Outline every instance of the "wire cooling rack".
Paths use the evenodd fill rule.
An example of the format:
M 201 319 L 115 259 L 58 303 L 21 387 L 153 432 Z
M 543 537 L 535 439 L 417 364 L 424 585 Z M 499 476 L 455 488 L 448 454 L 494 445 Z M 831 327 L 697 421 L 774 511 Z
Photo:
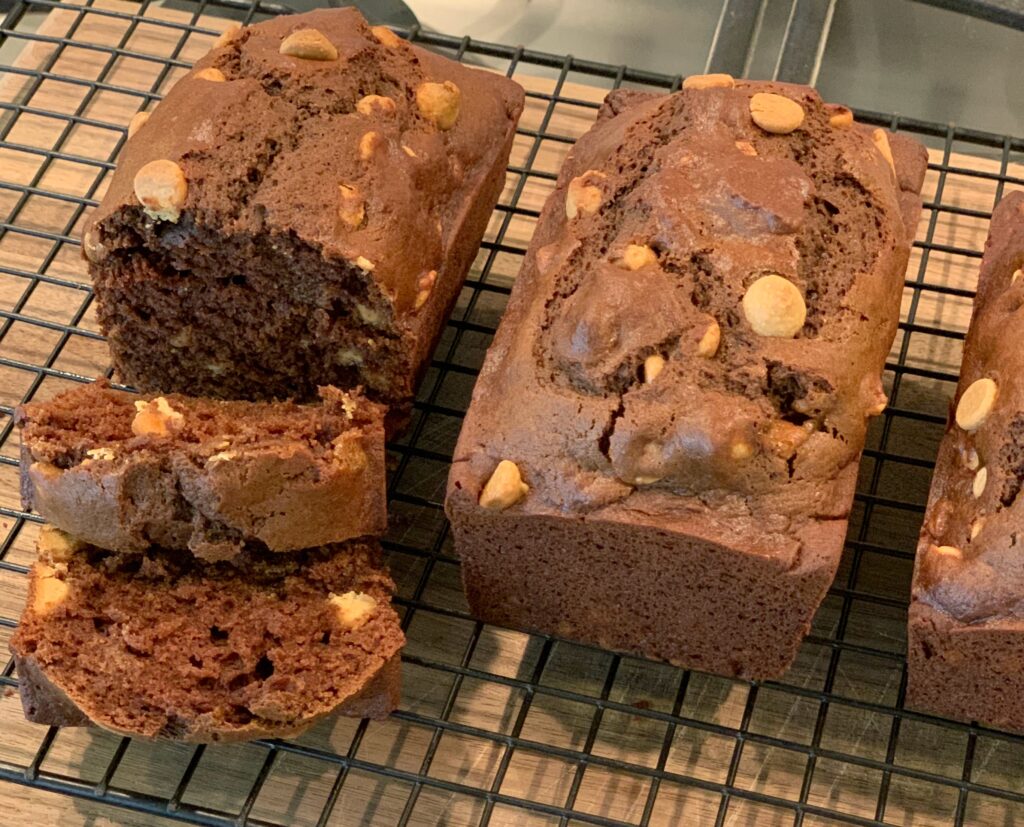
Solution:
M 676 90 L 681 79 L 560 56 L 413 31 L 411 38 L 461 60 L 488 65 L 524 83 L 529 96 L 502 196 L 478 259 L 421 390 L 411 433 L 391 447 L 389 552 L 408 638 L 402 708 L 386 722 L 327 721 L 298 739 L 209 748 L 139 742 L 88 729 L 49 730 L 23 722 L 9 660 L 0 675 L 0 822 L 13 824 L 398 825 L 659 825 L 1010 824 L 1024 819 L 1024 738 L 935 718 L 905 708 L 905 616 L 914 545 L 969 314 L 976 268 L 992 207 L 1007 187 L 1024 187 L 1024 140 L 864 111 L 857 117 L 916 135 L 931 147 L 925 210 L 907 277 L 903 320 L 885 373 L 892 404 L 871 430 L 843 565 L 795 665 L 783 681 L 755 683 L 710 676 L 474 622 L 466 611 L 442 504 L 447 465 L 476 374 L 545 197 L 568 147 L 592 122 L 599 99 L 613 86 Z M 153 105 L 225 26 L 225 15 L 251 22 L 282 10 L 260 4 L 163 6 L 153 2 L 18 0 L 0 30 L 0 50 L 14 61 L 0 70 L 0 645 L 7 643 L 20 611 L 39 520 L 19 509 L 13 407 L 110 370 L 77 243 L 83 216 L 101 196 L 133 111 Z

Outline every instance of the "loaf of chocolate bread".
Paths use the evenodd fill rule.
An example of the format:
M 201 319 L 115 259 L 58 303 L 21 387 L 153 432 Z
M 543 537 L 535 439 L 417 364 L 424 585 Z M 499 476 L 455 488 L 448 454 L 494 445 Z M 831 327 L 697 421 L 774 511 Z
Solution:
M 292 551 L 384 532 L 386 525 L 385 460 L 382 406 L 331 388 L 322 388 L 320 404 L 229 402 L 179 396 L 141 397 L 111 389 L 105 380 L 65 392 L 48 401 L 26 404 L 15 413 L 21 432 L 22 502 L 62 530 L 98 547 L 119 551 L 143 551 L 154 545 L 167 549 L 184 550 L 207 559 L 230 559 L 248 542 L 258 542 L 272 551 Z
M 120 734 L 192 742 L 227 741 L 298 734 L 330 712 L 381 719 L 397 706 L 400 689 L 400 652 L 405 640 L 390 600 L 394 585 L 383 568 L 377 543 L 357 542 L 280 556 L 247 547 L 234 563 L 211 563 L 155 549 L 138 554 L 118 554 L 87 545 L 46 526 L 39 539 L 39 561 L 31 571 L 27 606 L 11 642 L 25 714 L 30 721 L 56 726 L 96 725 Z
M 762 678 L 777 676 L 789 666 L 839 563 L 868 419 L 885 408 L 881 373 L 898 321 L 905 269 L 918 215 L 927 154 L 915 141 L 855 124 L 849 109 L 825 104 L 807 87 L 706 76 L 688 79 L 681 92 L 666 95 L 613 91 L 600 112 L 597 124 L 572 150 L 545 208 L 499 329 L 481 371 L 454 456 L 446 499 L 471 610 L 485 621 L 537 630 L 722 674 Z
M 1020 498 L 1024 469 L 1024 378 L 1019 355 L 1024 325 L 1024 191 L 1006 195 L 995 209 L 981 267 L 972 317 L 966 340 L 960 378 L 945 435 L 939 449 L 928 505 L 917 551 L 908 629 L 908 704 L 958 719 L 975 720 L 1006 729 L 1024 731 L 1024 547 L 1024 499 Z
M 236 399 L 315 398 L 318 386 L 364 387 L 369 396 L 393 406 L 391 423 L 401 420 L 471 264 L 505 180 L 505 167 L 524 100 L 521 87 L 504 77 L 462 65 L 409 44 L 385 28 L 368 26 L 356 9 L 346 8 L 276 18 L 230 33 L 179 82 L 149 116 L 136 120 L 104 199 L 84 227 L 83 248 L 95 286 L 98 317 L 122 380 L 143 390 Z

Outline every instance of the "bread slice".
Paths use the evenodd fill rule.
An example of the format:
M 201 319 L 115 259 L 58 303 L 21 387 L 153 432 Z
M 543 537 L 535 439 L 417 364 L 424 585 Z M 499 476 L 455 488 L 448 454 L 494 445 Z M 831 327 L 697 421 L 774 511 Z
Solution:
M 321 404 L 223 402 L 179 396 L 143 397 L 116 391 L 103 380 L 65 392 L 49 401 L 24 405 L 15 416 L 22 432 L 22 502 L 61 529 L 102 548 L 140 553 L 154 545 L 168 549 L 189 549 L 197 556 L 211 560 L 232 558 L 246 542 L 258 542 L 271 551 L 292 551 L 384 532 L 386 509 L 383 409 L 378 405 L 331 388 L 321 389 Z
M 31 572 L 27 607 L 11 641 L 26 718 L 36 723 L 64 726 L 96 725 L 119 734 L 191 742 L 216 742 L 298 734 L 332 711 L 351 716 L 382 718 L 397 706 L 400 690 L 400 652 L 405 640 L 390 601 L 394 585 L 383 567 L 377 543 L 360 541 L 281 555 L 246 547 L 233 563 L 204 561 L 156 549 L 137 554 L 119 554 L 88 545 L 47 526 L 38 541 L 40 558 Z

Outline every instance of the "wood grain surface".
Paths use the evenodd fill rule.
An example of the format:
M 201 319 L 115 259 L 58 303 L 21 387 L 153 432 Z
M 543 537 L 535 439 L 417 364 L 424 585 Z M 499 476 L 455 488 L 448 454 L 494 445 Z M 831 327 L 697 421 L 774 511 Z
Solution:
M 903 362 L 891 414 L 872 428 L 870 446 L 907 461 L 865 457 L 851 538 L 855 541 L 796 665 L 784 682 L 759 686 L 694 673 L 477 624 L 468 619 L 455 564 L 439 510 L 447 468 L 460 420 L 440 412 L 425 415 L 416 444 L 423 451 L 401 467 L 391 514 L 390 557 L 406 608 L 413 601 L 402 710 L 386 723 L 327 721 L 291 744 L 207 748 L 130 742 L 97 730 L 61 730 L 39 767 L 44 777 L 74 782 L 81 798 L 0 782 L 0 823 L 24 825 L 163 825 L 170 819 L 90 800 L 104 789 L 163 808 L 176 793 L 195 819 L 249 815 L 255 823 L 316 825 L 338 779 L 342 782 L 327 824 L 415 824 L 539 825 L 560 823 L 557 813 L 527 812 L 528 807 L 569 808 L 578 816 L 657 824 L 783 825 L 795 823 L 787 803 L 804 798 L 804 825 L 839 824 L 826 811 L 896 824 L 951 824 L 959 806 L 970 824 L 1010 824 L 1024 818 L 1024 806 L 998 792 L 1023 793 L 1024 742 L 982 730 L 972 734 L 923 716 L 898 717 L 910 562 L 933 457 L 970 313 L 970 292 L 1001 175 L 1024 187 L 1023 158 L 957 141 L 933 146 L 924 199 L 943 208 L 926 210 L 919 231 L 907 278 L 929 286 L 904 292 L 904 320 L 890 362 Z M 108 369 L 77 241 L 85 210 L 76 198 L 100 199 L 131 115 L 155 104 L 149 92 L 165 92 L 208 47 L 226 22 L 152 4 L 143 23 L 131 25 L 134 3 L 97 0 L 88 14 L 73 6 L 52 11 L 15 60 L 22 69 L 46 67 L 57 46 L 50 38 L 72 36 L 43 80 L 0 69 L 0 102 L 20 106 L 0 110 L 0 125 L 10 128 L 0 152 L 0 215 L 14 225 L 0 235 L 0 404 L 10 409 L 30 393 L 46 399 L 68 384 L 60 376 L 40 375 L 39 365 L 89 378 Z M 524 66 L 513 76 L 531 92 L 501 203 L 519 193 L 516 212 L 497 210 L 471 278 L 506 288 L 514 278 L 535 222 L 530 212 L 540 209 L 568 147 L 593 121 L 595 109 L 565 101 L 598 102 L 608 89 L 572 72 L 551 107 L 556 80 L 528 75 Z M 18 519 L 17 467 L 0 463 L 0 535 L 9 543 L 0 580 L 0 652 L 21 609 L 38 524 Z M 47 730 L 24 722 L 17 696 L 0 691 L 0 767 L 30 767 Z M 473 373 L 434 369 L 423 387 L 439 407 L 465 409 Z M 489 338 L 471 325 L 460 334 L 449 328 L 438 357 L 475 370 Z M 499 319 L 506 294 L 466 290 L 455 317 L 492 328 Z M 968 749 L 973 762 L 964 799 L 958 787 Z M 17 434 L 9 434 L 0 455 L 17 458 Z M 96 45 L 145 53 L 153 60 L 121 55 Z M 246 798 L 263 771 L 266 779 L 253 801 Z M 67 79 L 96 79 L 107 70 L 99 88 Z M 206 29 L 179 40 L 187 23 Z M 495 791 L 491 805 L 474 791 Z M 723 799 L 724 783 L 741 792 Z

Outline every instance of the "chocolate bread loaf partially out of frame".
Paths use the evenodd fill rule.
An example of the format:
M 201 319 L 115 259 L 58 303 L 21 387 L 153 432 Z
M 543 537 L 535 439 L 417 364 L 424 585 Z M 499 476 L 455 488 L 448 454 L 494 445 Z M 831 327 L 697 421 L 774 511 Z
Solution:
M 106 195 L 84 228 L 83 245 L 98 300 L 98 317 L 121 378 L 141 390 L 238 399 L 315 398 L 318 386 L 364 387 L 370 397 L 393 406 L 390 422 L 401 421 L 471 264 L 505 180 L 505 167 L 523 104 L 522 88 L 504 77 L 462 65 L 409 44 L 385 28 L 368 26 L 356 10 L 349 8 L 283 16 L 227 34 L 135 129 L 124 149 Z
M 1024 547 L 1024 500 L 1020 496 L 1024 470 L 1024 369 L 1020 348 L 1024 331 L 1024 191 L 1005 195 L 994 211 L 980 274 L 957 390 L 946 434 L 939 449 L 928 506 L 917 552 L 908 629 L 908 674 L 907 701 L 910 705 L 961 720 L 976 720 L 1005 729 L 1024 731 Z
M 918 217 L 927 154 L 916 142 L 855 124 L 848 108 L 827 105 L 808 87 L 701 76 L 669 96 L 614 91 L 601 110 L 597 125 L 574 146 L 543 213 L 497 334 L 479 376 L 451 469 L 447 502 L 471 610 L 485 621 L 537 630 L 718 673 L 759 678 L 778 676 L 789 666 L 839 563 L 868 419 L 885 408 L 881 371 L 896 329 L 910 244 Z
M 143 551 L 154 545 L 210 559 L 228 559 L 238 553 L 245 542 L 258 542 L 272 551 L 291 551 L 381 533 L 387 528 L 383 406 L 332 388 L 321 388 L 321 404 L 230 402 L 170 395 L 156 398 L 118 392 L 102 380 L 62 393 L 51 400 L 23 405 L 15 415 L 21 431 L 22 496 L 25 508 L 34 510 L 60 529 L 96 546 L 117 551 Z
M 44 527 L 39 544 L 40 561 L 31 570 L 27 607 L 11 640 L 25 714 L 31 722 L 61 726 L 97 725 L 120 734 L 192 742 L 212 742 L 298 735 L 326 714 L 336 712 L 355 717 L 383 718 L 398 705 L 400 691 L 400 652 L 405 639 L 390 601 L 394 585 L 384 570 L 377 543 L 358 542 L 282 555 L 247 549 L 236 564 L 210 563 L 154 549 L 137 555 L 122 555 L 82 544 L 61 532 Z

